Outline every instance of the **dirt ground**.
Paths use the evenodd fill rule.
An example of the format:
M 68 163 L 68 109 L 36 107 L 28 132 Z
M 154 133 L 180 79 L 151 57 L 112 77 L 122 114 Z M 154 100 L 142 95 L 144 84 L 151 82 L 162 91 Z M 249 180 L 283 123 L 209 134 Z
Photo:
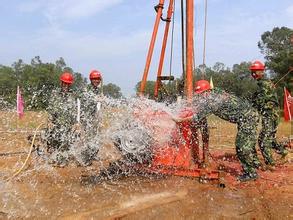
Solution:
M 238 161 L 235 157 L 234 140 L 236 133 L 236 126 L 212 117 L 209 124 L 211 128 L 211 140 L 210 144 L 211 162 L 224 165 L 226 170 L 225 183 L 226 188 L 220 188 L 216 183 L 199 183 L 198 179 L 172 176 L 134 176 L 96 184 L 84 184 L 82 180 L 85 177 L 97 174 L 102 166 L 117 156 L 117 151 L 106 146 L 99 152 L 101 160 L 90 167 L 77 167 L 73 164 L 65 168 L 58 168 L 47 165 L 41 157 L 33 153 L 26 168 L 21 174 L 9 181 L 6 179 L 12 176 L 14 171 L 19 169 L 26 158 L 29 147 L 26 136 L 32 133 L 35 127 L 42 122 L 46 122 L 45 114 L 29 113 L 20 121 L 16 121 L 14 114 L 10 113 L 0 112 L 0 165 L 1 169 L 0 176 L 0 219 L 16 218 L 43 219 L 293 219 L 293 166 L 292 162 L 293 154 L 291 149 L 285 164 L 280 163 L 274 171 L 259 171 L 260 179 L 246 183 L 240 183 L 236 181 L 236 177 L 241 171 Z M 292 133 L 292 123 L 281 123 L 277 135 L 279 140 L 286 140 Z M 5 153 L 18 153 L 8 155 Z M 278 161 L 278 156 L 274 155 Z

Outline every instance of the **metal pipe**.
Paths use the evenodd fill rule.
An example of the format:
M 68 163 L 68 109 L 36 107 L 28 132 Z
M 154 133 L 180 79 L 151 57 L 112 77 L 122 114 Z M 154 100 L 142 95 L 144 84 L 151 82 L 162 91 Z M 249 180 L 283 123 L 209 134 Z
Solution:
M 193 40 L 194 16 L 194 0 L 186 0 L 186 49 L 186 95 L 189 101 L 190 99 L 191 101 L 193 94 L 193 68 L 192 70 L 193 64 Z
M 170 0 L 169 3 L 167 14 L 166 24 L 165 29 L 163 41 L 160 57 L 160 59 L 157 74 L 157 79 L 155 85 L 154 97 L 158 97 L 158 92 L 160 85 L 160 79 L 159 77 L 161 76 L 163 67 L 165 54 L 168 37 L 170 24 L 173 12 L 173 8 L 174 0 Z
M 181 41 L 182 45 L 181 43 L 182 51 L 182 80 L 185 81 L 185 36 L 184 32 L 185 34 L 184 25 L 184 2 L 185 1 L 181 0 Z
M 157 10 L 157 13 L 154 27 L 150 44 L 147 56 L 147 58 L 144 70 L 143 76 L 140 87 L 140 95 L 144 95 L 143 94 L 145 90 L 146 83 L 150 65 L 153 53 L 155 43 L 158 30 L 160 21 L 161 19 L 164 2 L 164 0 L 160 0 L 158 5 L 156 6 Z

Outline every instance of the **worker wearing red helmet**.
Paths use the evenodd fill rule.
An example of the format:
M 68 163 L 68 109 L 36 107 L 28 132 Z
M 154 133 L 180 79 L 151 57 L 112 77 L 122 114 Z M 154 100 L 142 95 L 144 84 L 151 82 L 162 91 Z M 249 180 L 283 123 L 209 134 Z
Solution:
M 98 152 L 97 143 L 99 141 L 99 137 L 97 136 L 98 130 L 102 123 L 101 112 L 100 114 L 101 103 L 102 85 L 102 74 L 96 70 L 92 70 L 89 75 L 90 83 L 84 90 L 83 92 L 79 94 L 80 104 L 80 124 L 82 128 L 84 135 L 84 141 L 85 143 L 83 148 L 80 153 L 80 158 L 78 158 L 79 164 L 83 166 L 87 166 L 91 165 L 93 160 L 95 160 Z
M 91 90 L 96 94 L 98 94 L 102 93 L 102 75 L 99 71 L 95 70 L 92 70 L 90 73 L 89 78 L 91 82 L 91 88 L 92 86 Z
M 195 139 L 197 143 L 199 142 L 198 137 L 198 130 L 200 131 L 202 139 L 203 147 L 203 160 L 201 166 L 201 167 L 205 167 L 208 165 L 209 161 L 208 162 L 209 146 L 209 131 L 207 117 L 205 117 L 200 120 L 200 121 L 192 123 L 191 124 L 191 129 L 193 137 L 193 139 Z M 211 89 L 210 84 L 203 84 L 207 81 L 204 80 L 202 86 L 197 88 L 195 88 L 194 94 L 196 95 L 200 93 L 200 90 L 205 90 L 203 89 L 209 90 Z M 199 158 L 194 158 L 196 163 L 198 162 Z M 197 152 L 193 155 L 198 155 L 198 152 Z
M 74 78 L 72 74 L 68 72 L 65 72 L 60 75 L 61 87 L 62 92 L 66 92 L 65 93 L 69 91 L 70 86 L 73 84 L 74 80 Z
M 64 166 L 68 164 L 70 156 L 69 153 L 71 146 L 75 140 L 76 136 L 74 129 L 76 122 L 76 98 L 70 89 L 74 81 L 74 78 L 72 74 L 68 72 L 65 72 L 60 75 L 61 90 L 54 90 L 50 95 L 48 106 L 46 110 L 48 114 L 48 127 L 45 132 L 45 139 L 47 146 L 47 151 L 51 153 L 52 158 L 50 158 L 50 162 L 58 166 Z
M 257 80 L 257 89 L 253 96 L 252 101 L 253 105 L 258 111 L 262 119 L 262 128 L 258 140 L 259 146 L 263 156 L 266 163 L 270 169 L 276 164 L 272 156 L 271 148 L 272 149 L 276 150 L 277 153 L 282 155 L 284 158 L 288 153 L 284 146 L 277 142 L 276 137 L 277 128 L 279 121 L 279 104 L 276 90 L 274 84 L 264 76 L 265 66 L 261 61 L 256 61 L 251 64 L 250 69 L 252 77 Z
M 260 165 L 255 148 L 257 136 L 256 138 L 258 119 L 258 113 L 252 108 L 251 104 L 247 101 L 225 92 L 217 88 L 211 89 L 209 82 L 205 80 L 198 80 L 195 85 L 195 92 L 197 95 L 193 103 L 194 112 L 196 112 L 193 116 L 184 118 L 174 119 L 176 122 L 191 121 L 197 123 L 209 115 L 213 114 L 229 122 L 237 124 L 238 131 L 235 142 L 236 148 L 236 153 L 243 167 L 243 174 L 238 177 L 239 181 L 247 181 L 257 179 L 258 175 L 256 170 Z

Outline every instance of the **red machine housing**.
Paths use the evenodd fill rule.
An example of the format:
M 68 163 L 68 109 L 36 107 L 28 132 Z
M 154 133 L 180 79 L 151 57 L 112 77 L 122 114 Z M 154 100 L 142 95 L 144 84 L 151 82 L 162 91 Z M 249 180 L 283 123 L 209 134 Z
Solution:
M 136 115 L 144 124 L 147 128 L 152 130 L 153 136 L 155 142 L 152 148 L 153 159 L 151 165 L 152 166 L 139 167 L 139 169 L 143 169 L 150 173 L 182 176 L 191 177 L 198 177 L 202 179 L 215 180 L 219 180 L 223 173 L 216 169 L 218 168 L 212 169 L 209 167 L 205 168 L 201 168 L 201 162 L 204 157 L 200 157 L 200 153 L 204 153 L 199 147 L 198 139 L 197 135 L 192 135 L 195 131 L 191 130 L 193 129 L 192 122 L 175 123 L 172 119 L 171 115 L 163 111 L 154 111 L 150 113 L 145 113 L 148 111 L 142 112 L 136 113 Z M 180 111 L 179 117 L 185 117 L 192 116 L 193 112 L 189 107 Z

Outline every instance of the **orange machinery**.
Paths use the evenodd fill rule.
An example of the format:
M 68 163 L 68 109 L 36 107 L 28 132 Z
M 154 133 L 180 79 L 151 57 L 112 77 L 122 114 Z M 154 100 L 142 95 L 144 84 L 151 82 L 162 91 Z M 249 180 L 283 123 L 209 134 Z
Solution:
M 151 166 L 141 167 L 149 172 L 154 173 L 193 177 L 199 177 L 200 179 L 219 180 L 221 175 L 220 171 L 209 167 L 201 168 L 200 163 L 200 152 L 198 140 L 197 129 L 194 129 L 191 123 L 186 122 L 182 123 L 178 123 L 173 131 L 169 131 L 172 135 L 171 140 L 163 143 L 158 143 L 153 146 L 153 158 Z M 155 89 L 155 97 L 157 97 L 160 84 L 162 78 L 161 74 L 162 72 L 169 29 L 170 23 L 172 19 L 174 0 L 169 0 L 169 3 L 166 20 L 162 18 L 162 14 L 164 6 L 164 0 L 159 0 L 159 4 L 155 8 L 157 13 L 152 36 L 148 52 L 145 66 L 140 88 L 140 95 L 143 96 L 146 84 L 151 61 L 156 39 L 160 21 L 161 20 L 165 21 L 166 23 L 160 58 Z M 192 82 L 193 72 L 193 41 L 194 19 L 194 0 L 186 0 L 186 44 L 186 60 L 185 89 L 185 97 L 191 102 L 193 94 L 193 86 Z M 142 120 L 146 123 L 149 121 L 158 120 L 166 120 L 172 123 L 171 116 L 164 112 L 157 112 L 159 111 L 144 115 Z M 184 117 L 191 116 L 193 113 L 190 107 L 182 110 L 179 116 Z M 158 125 L 156 132 L 157 135 L 166 135 L 166 131 Z M 205 148 L 203 154 L 205 158 L 208 153 L 208 148 Z

